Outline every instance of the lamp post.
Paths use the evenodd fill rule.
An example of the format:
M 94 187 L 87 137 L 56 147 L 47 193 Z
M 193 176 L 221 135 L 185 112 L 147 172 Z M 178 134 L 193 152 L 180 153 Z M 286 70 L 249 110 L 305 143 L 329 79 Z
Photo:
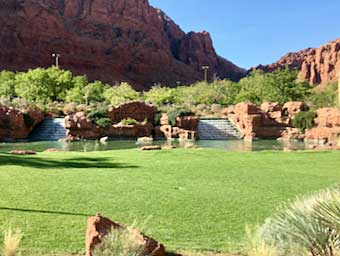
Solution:
M 55 65 L 58 69 L 59 67 L 59 58 L 62 56 L 60 54 L 56 53 L 52 53 L 52 57 L 56 58 L 55 59 Z
M 205 65 L 206 66 L 202 66 L 202 68 L 204 71 L 204 79 L 208 84 L 208 74 L 209 66 Z

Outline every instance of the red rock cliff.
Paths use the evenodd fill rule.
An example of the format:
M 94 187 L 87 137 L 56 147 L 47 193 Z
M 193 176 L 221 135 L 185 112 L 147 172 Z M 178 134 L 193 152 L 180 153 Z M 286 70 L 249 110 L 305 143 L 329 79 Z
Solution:
M 278 69 L 284 68 L 287 64 L 289 68 L 293 69 L 295 68 L 299 70 L 299 78 L 303 80 L 307 80 L 311 84 L 325 84 L 331 81 L 335 81 L 338 79 L 338 75 L 340 71 L 340 38 L 317 48 L 310 48 L 294 53 L 289 53 L 283 57 L 275 63 L 265 66 L 261 65 L 255 68 L 260 69 L 266 72 L 271 72 Z
M 131 82 L 138 89 L 146 89 L 155 83 L 161 83 L 167 85 L 175 85 L 178 80 L 183 84 L 203 79 L 202 64 L 211 66 L 210 74 L 216 73 L 221 78 L 230 78 L 236 80 L 243 75 L 244 71 L 228 61 L 218 56 L 213 48 L 211 38 L 207 32 L 186 34 L 168 17 L 160 10 L 150 6 L 148 0 L 30 0 L 0 0 L 0 46 L 1 50 L 0 59 L 0 69 L 15 70 L 24 70 L 35 67 L 47 67 L 54 63 L 51 53 L 61 53 L 61 67 L 71 70 L 77 74 L 87 74 L 91 80 L 98 79 L 106 82 L 125 81 Z

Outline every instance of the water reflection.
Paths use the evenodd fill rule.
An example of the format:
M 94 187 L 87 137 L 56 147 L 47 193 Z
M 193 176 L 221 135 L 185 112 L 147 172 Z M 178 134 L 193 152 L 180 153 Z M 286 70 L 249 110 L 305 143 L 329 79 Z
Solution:
M 253 151 L 272 150 L 281 151 L 285 149 L 294 150 L 299 150 L 310 149 L 309 145 L 299 141 L 288 141 L 266 140 L 247 141 L 239 140 L 224 140 L 208 141 L 204 140 L 191 142 L 179 142 L 178 140 L 168 141 L 161 140 L 152 142 L 155 145 L 165 145 L 170 146 L 172 145 L 179 148 L 191 148 L 195 147 L 223 149 L 229 151 L 237 151 L 246 152 Z M 0 143 L 0 152 L 7 152 L 13 150 L 33 150 L 39 152 L 45 151 L 46 149 L 53 148 L 63 151 L 77 151 L 84 152 L 99 151 L 136 148 L 141 145 L 136 145 L 136 140 L 115 140 L 104 143 L 95 140 L 93 141 L 86 141 L 70 143 L 53 141 L 37 142 L 6 143 Z

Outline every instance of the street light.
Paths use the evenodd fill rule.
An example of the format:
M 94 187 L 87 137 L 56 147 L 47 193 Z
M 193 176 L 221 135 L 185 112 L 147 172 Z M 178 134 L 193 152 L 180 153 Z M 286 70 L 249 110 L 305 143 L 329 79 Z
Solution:
M 202 66 L 202 68 L 204 71 L 204 79 L 208 84 L 208 74 L 209 66 L 205 65 L 206 66 Z
M 59 67 L 59 58 L 62 56 L 60 54 L 56 53 L 52 53 L 52 57 L 56 58 L 55 59 L 55 65 L 58 69 Z

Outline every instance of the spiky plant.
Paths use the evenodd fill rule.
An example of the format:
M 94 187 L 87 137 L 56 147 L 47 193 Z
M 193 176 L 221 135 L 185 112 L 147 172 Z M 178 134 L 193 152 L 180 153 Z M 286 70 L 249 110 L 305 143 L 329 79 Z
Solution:
M 306 252 L 310 255 L 315 256 L 334 256 L 340 248 L 339 239 L 340 235 L 338 211 L 340 207 L 340 188 L 338 187 L 333 189 L 325 190 L 311 196 L 301 198 L 284 206 L 282 209 L 271 218 L 267 220 L 264 226 L 262 235 L 267 243 L 274 243 L 284 255 L 294 255 L 298 252 L 302 254 Z
M 279 254 L 278 249 L 272 244 L 270 244 L 263 239 L 261 235 L 261 229 L 257 227 L 252 228 L 248 226 L 246 226 L 246 236 L 247 242 L 245 250 L 246 255 L 249 256 L 278 256 Z
M 112 229 L 109 235 L 106 236 L 99 245 L 97 245 L 93 251 L 93 256 L 141 256 L 145 248 L 145 243 L 142 235 L 135 229 L 126 227 L 119 229 Z
M 23 236 L 23 235 L 21 231 L 14 231 L 10 229 L 8 229 L 8 230 L 4 232 L 4 239 L 3 256 L 15 256 L 17 252 L 19 245 Z

